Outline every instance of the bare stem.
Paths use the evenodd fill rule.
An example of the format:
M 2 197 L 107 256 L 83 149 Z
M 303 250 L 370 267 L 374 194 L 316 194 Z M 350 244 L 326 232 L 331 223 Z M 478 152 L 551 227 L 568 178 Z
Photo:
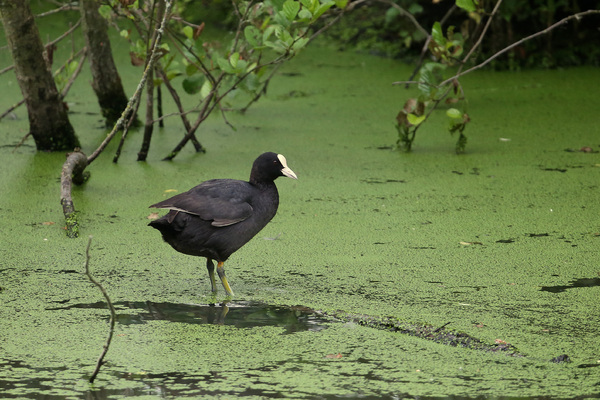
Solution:
M 104 344 L 103 349 L 97 361 L 95 369 L 89 379 L 89 383 L 93 383 L 101 367 L 104 363 L 104 358 L 108 351 L 113 336 L 116 318 L 116 311 L 107 292 L 101 284 L 91 274 L 89 268 L 90 252 L 90 248 L 92 240 L 92 236 L 90 235 L 86 249 L 85 272 L 88 278 L 93 284 L 97 286 L 102 293 L 107 303 L 110 313 L 110 318 L 109 322 L 110 328 L 106 343 Z
M 502 0 L 498 0 L 492 12 L 488 18 L 486 24 L 479 37 L 477 41 L 471 48 L 467 55 L 464 58 L 457 72 L 460 73 L 465 64 L 471 56 L 475 50 L 479 47 L 488 29 L 502 2 Z

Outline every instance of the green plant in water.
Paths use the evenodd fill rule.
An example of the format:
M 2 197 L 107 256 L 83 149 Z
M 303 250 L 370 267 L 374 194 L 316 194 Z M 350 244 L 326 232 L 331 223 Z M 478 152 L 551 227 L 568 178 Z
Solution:
M 455 149 L 457 154 L 464 153 L 467 140 L 464 132 L 466 125 L 471 119 L 466 112 L 466 102 L 460 85 L 456 79 L 445 85 L 440 85 L 443 81 L 443 72 L 448 65 L 440 63 L 428 62 L 421 69 L 418 84 L 419 94 L 418 98 L 412 98 L 408 99 L 396 117 L 396 128 L 398 132 L 398 138 L 396 146 L 406 152 L 410 152 L 418 129 L 443 100 L 445 104 L 456 106 L 447 110 L 446 114 L 449 120 L 448 129 L 451 135 L 458 133 L 458 138 Z M 462 102 L 462 110 L 456 109 Z
M 463 132 L 467 123 L 471 120 L 467 113 L 464 113 L 459 110 L 455 108 L 451 108 L 446 111 L 446 114 L 449 118 L 449 125 L 448 129 L 451 134 L 458 133 L 459 136 L 456 145 L 455 150 L 457 154 L 464 153 L 467 139 Z
M 407 152 L 411 151 L 417 131 L 437 107 L 443 102 L 454 107 L 447 110 L 446 114 L 449 119 L 448 129 L 451 135 L 458 133 L 458 138 L 455 148 L 457 154 L 464 153 L 467 140 L 464 132 L 466 125 L 471 119 L 466 112 L 466 103 L 463 91 L 458 79 L 445 80 L 443 75 L 446 70 L 459 62 L 458 58 L 462 55 L 464 47 L 464 37 L 452 26 L 448 27 L 445 35 L 440 22 L 436 22 L 433 26 L 429 40 L 428 49 L 437 61 L 426 62 L 420 69 L 417 84 L 419 94 L 418 98 L 412 98 L 408 99 L 396 117 L 398 134 L 397 147 Z M 456 5 L 472 13 L 476 10 L 477 4 L 476 0 L 457 0 Z M 463 103 L 463 110 L 458 109 L 459 103 Z
M 406 102 L 402 110 L 401 109 L 396 118 L 397 123 L 396 126 L 398 133 L 398 139 L 396 143 L 397 147 L 400 148 L 406 152 L 410 152 L 412 150 L 412 146 L 417 130 L 420 125 L 426 118 L 424 114 L 425 110 L 425 103 L 419 100 L 410 97 Z

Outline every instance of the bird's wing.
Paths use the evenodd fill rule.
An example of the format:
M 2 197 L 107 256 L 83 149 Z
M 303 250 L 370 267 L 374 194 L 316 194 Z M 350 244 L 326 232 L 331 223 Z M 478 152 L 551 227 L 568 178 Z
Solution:
M 253 209 L 249 201 L 253 188 L 248 182 L 229 179 L 220 179 L 207 181 L 191 189 L 187 192 L 179 194 L 149 207 L 154 208 L 161 208 L 179 211 L 199 216 L 201 219 L 211 221 L 212 226 L 221 227 L 228 226 L 243 221 L 252 215 Z

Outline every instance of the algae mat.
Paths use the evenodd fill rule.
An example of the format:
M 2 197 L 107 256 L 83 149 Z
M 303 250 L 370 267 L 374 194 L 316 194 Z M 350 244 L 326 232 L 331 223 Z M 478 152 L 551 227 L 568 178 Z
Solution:
M 512 73 L 477 72 L 464 80 L 473 122 L 467 129 L 467 155 L 453 155 L 454 142 L 445 129 L 443 110 L 418 133 L 413 154 L 400 154 L 389 147 L 395 142 L 394 117 L 409 93 L 390 84 L 409 75 L 411 67 L 395 61 L 313 47 L 283 69 L 270 87 L 269 95 L 243 116 L 229 115 L 234 132 L 216 116 L 204 124 L 199 137 L 209 152 L 199 156 L 186 149 L 173 163 L 160 162 L 183 132 L 174 118 L 155 137 L 148 163 L 134 162 L 142 132 L 131 133 L 119 164 L 111 164 L 113 147 L 90 167 L 91 180 L 74 192 L 74 202 L 82 216 L 81 239 L 67 240 L 62 229 L 58 179 L 64 154 L 36 154 L 31 142 L 14 150 L 27 128 L 24 111 L 0 124 L 2 234 L 0 277 L 0 389 L 3 398 L 177 398 L 181 397 L 332 398 L 600 398 L 599 271 L 600 228 L 599 223 L 600 138 L 597 121 L 599 70 L 590 68 Z M 203 261 L 175 253 L 147 226 L 150 204 L 213 177 L 246 179 L 256 154 L 269 150 L 283 153 L 300 180 L 278 180 L 281 202 L 278 215 L 261 233 L 227 262 L 227 273 L 237 297 L 227 305 L 213 304 Z M 311 314 L 311 309 L 337 315 L 345 313 L 453 329 L 489 344 L 510 343 L 520 356 L 448 346 L 405 334 Z M 76 88 L 70 103 L 71 117 L 87 153 L 105 136 L 93 97 L 83 82 Z M 106 336 L 108 315 L 100 294 L 82 275 L 87 236 L 92 234 L 91 269 L 111 295 L 118 312 L 115 338 L 94 387 L 87 383 Z M 16 89 L 13 81 L 1 103 L 6 106 Z M 133 87 L 136 71 L 125 71 L 125 79 Z M 566 354 L 571 362 L 549 361 Z M 577 151 L 587 145 L 593 152 Z

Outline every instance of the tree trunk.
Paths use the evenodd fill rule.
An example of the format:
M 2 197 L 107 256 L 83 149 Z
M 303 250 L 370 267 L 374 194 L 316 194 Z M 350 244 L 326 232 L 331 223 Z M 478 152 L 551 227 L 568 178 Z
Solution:
M 154 70 L 150 69 L 148 73 L 148 81 L 146 87 L 146 119 L 144 128 L 144 134 L 141 148 L 138 154 L 137 161 L 146 161 L 149 151 L 153 130 L 153 125 L 154 89 Z
M 57 151 L 72 150 L 80 145 L 69 119 L 66 106 L 60 97 L 46 59 L 46 53 L 31 11 L 28 0 L 0 0 L 0 12 L 8 43 L 14 62 L 16 77 L 27 107 L 30 126 L 30 133 L 34 138 L 38 151 Z
M 105 19 L 99 14 L 98 10 L 100 3 L 96 0 L 80 0 L 80 7 L 83 25 L 83 30 L 89 52 L 90 66 L 93 78 L 92 85 L 98 99 L 102 114 L 106 121 L 107 126 L 113 125 L 119 118 L 126 107 L 128 102 L 122 83 L 113 59 L 110 42 L 107 31 L 108 25 Z

